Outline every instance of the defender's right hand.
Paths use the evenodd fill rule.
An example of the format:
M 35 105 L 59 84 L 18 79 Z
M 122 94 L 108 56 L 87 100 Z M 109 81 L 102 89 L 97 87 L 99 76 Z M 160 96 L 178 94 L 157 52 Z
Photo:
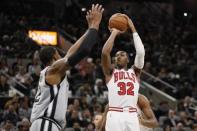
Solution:
M 100 23 L 102 18 L 102 16 L 104 9 L 102 6 L 103 5 L 96 4 L 95 6 L 93 3 L 91 10 L 88 11 L 86 17 L 88 24 L 89 28 L 94 28 L 98 30 L 99 28 Z

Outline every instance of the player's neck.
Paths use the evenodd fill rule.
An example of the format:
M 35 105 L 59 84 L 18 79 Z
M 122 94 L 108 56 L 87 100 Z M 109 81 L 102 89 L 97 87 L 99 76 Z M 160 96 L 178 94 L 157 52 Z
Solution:
M 116 66 L 117 69 L 122 70 L 120 69 L 128 70 L 127 66 L 123 67 L 120 66 Z

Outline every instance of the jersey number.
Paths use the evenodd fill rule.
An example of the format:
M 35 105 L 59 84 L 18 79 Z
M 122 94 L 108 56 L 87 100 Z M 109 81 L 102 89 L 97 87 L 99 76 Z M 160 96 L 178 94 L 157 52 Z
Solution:
M 132 82 L 125 83 L 123 82 L 119 82 L 117 85 L 120 89 L 118 92 L 119 95 L 129 95 L 134 96 L 134 90 L 133 92 L 134 86 Z M 128 86 L 128 90 L 127 88 Z

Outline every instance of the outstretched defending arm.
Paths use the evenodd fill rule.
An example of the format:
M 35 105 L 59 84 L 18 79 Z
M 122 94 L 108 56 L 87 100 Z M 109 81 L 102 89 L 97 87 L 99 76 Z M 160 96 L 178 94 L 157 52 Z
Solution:
M 101 22 L 102 14 L 104 10 L 101 5 L 97 4 L 98 5 L 92 5 L 92 9 L 88 12 L 86 17 L 88 22 L 89 28 L 83 36 L 70 48 L 66 56 L 63 58 L 59 60 L 58 60 L 52 64 L 47 71 L 46 77 L 46 81 L 50 84 L 52 85 L 57 84 L 61 81 L 62 77 L 64 76 L 66 71 L 75 65 L 81 60 L 88 55 L 94 45 L 96 44 L 98 36 L 98 30 L 100 22 Z

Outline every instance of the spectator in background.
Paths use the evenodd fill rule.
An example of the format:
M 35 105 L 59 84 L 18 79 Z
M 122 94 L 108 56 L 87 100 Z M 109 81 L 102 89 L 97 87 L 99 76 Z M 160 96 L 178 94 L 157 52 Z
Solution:
M 96 96 L 100 97 L 104 94 L 102 93 L 107 90 L 107 87 L 104 86 L 103 81 L 102 79 L 96 79 L 94 87 L 94 92 Z
M 95 125 L 94 127 L 93 123 L 89 123 L 85 129 L 85 131 L 95 131 L 94 128 L 95 130 Z
M 74 131 L 81 131 L 80 123 L 79 122 L 75 122 L 74 121 L 73 126 Z
M 31 108 L 29 106 L 29 99 L 26 95 L 21 101 L 21 106 L 19 108 L 19 115 L 20 119 L 27 118 L 29 119 L 31 114 Z
M 87 127 L 92 120 L 92 117 L 90 112 L 89 109 L 84 109 L 84 111 L 82 113 L 81 126 L 83 127 Z
M 100 128 L 99 125 L 100 127 L 100 123 L 102 119 L 102 114 L 98 114 L 96 115 L 95 116 L 93 122 L 95 126 L 96 131 Z
M 7 59 L 5 58 L 0 58 L 0 72 L 5 73 L 7 74 L 9 70 L 7 62 Z
M 171 126 L 169 125 L 165 125 L 163 129 L 163 131 L 172 131 L 171 128 Z
M 176 127 L 176 124 L 178 120 L 178 116 L 177 118 L 175 111 L 171 109 L 168 111 L 168 117 L 165 121 L 164 119 L 164 125 L 169 125 L 171 127 Z
M 3 116 L 3 118 L 6 120 L 10 120 L 15 126 L 16 124 L 19 120 L 18 114 L 17 113 L 14 109 L 14 107 L 11 103 L 8 107 L 8 109 L 4 111 Z
M 23 118 L 21 122 L 18 123 L 18 131 L 29 131 L 31 124 L 28 118 Z
M 4 95 L 8 95 L 9 87 L 7 80 L 8 82 L 8 78 L 0 72 L 0 94 L 6 96 Z
M 195 111 L 193 117 L 194 123 L 197 123 L 197 111 Z
M 95 61 L 95 65 L 94 76 L 95 80 L 96 78 L 103 79 L 104 77 L 104 76 L 101 65 L 101 59 L 99 58 L 98 57 Z
M 180 111 L 179 114 L 180 117 L 178 122 L 180 123 L 184 126 L 188 127 L 192 127 L 193 122 L 189 117 L 188 113 L 187 113 L 184 111 Z
M 27 69 L 23 66 L 19 66 L 19 70 L 15 77 L 17 81 L 20 81 L 18 82 L 22 83 L 27 86 L 30 86 L 32 81 L 33 81 L 33 80 L 30 74 L 27 72 L 26 71 L 25 69 Z
M 31 75 L 33 84 L 34 84 L 34 87 L 38 86 L 37 85 L 37 81 L 39 80 L 40 70 L 41 72 L 41 66 L 39 58 L 39 54 L 38 51 L 35 51 L 32 62 L 33 63 L 29 64 L 28 69 L 28 73 Z
M 190 114 L 189 107 L 190 107 L 192 103 L 191 100 L 192 98 L 188 96 L 186 96 L 184 100 L 183 107 L 184 105 L 184 111 L 185 111 L 189 114 Z
M 14 124 L 10 119 L 6 119 L 4 122 L 2 129 L 0 127 L 0 131 L 16 131 Z
M 169 102 L 164 101 L 160 103 L 158 108 L 157 112 L 156 112 L 159 117 L 162 116 L 167 116 L 168 114 L 169 108 L 170 110 L 168 103 Z
M 183 124 L 180 122 L 178 124 L 177 122 L 176 131 L 185 131 L 184 128 Z
M 74 127 L 74 123 L 81 123 L 81 119 L 80 121 L 78 114 L 80 113 L 76 110 L 73 110 L 69 116 L 67 116 L 67 127 Z

